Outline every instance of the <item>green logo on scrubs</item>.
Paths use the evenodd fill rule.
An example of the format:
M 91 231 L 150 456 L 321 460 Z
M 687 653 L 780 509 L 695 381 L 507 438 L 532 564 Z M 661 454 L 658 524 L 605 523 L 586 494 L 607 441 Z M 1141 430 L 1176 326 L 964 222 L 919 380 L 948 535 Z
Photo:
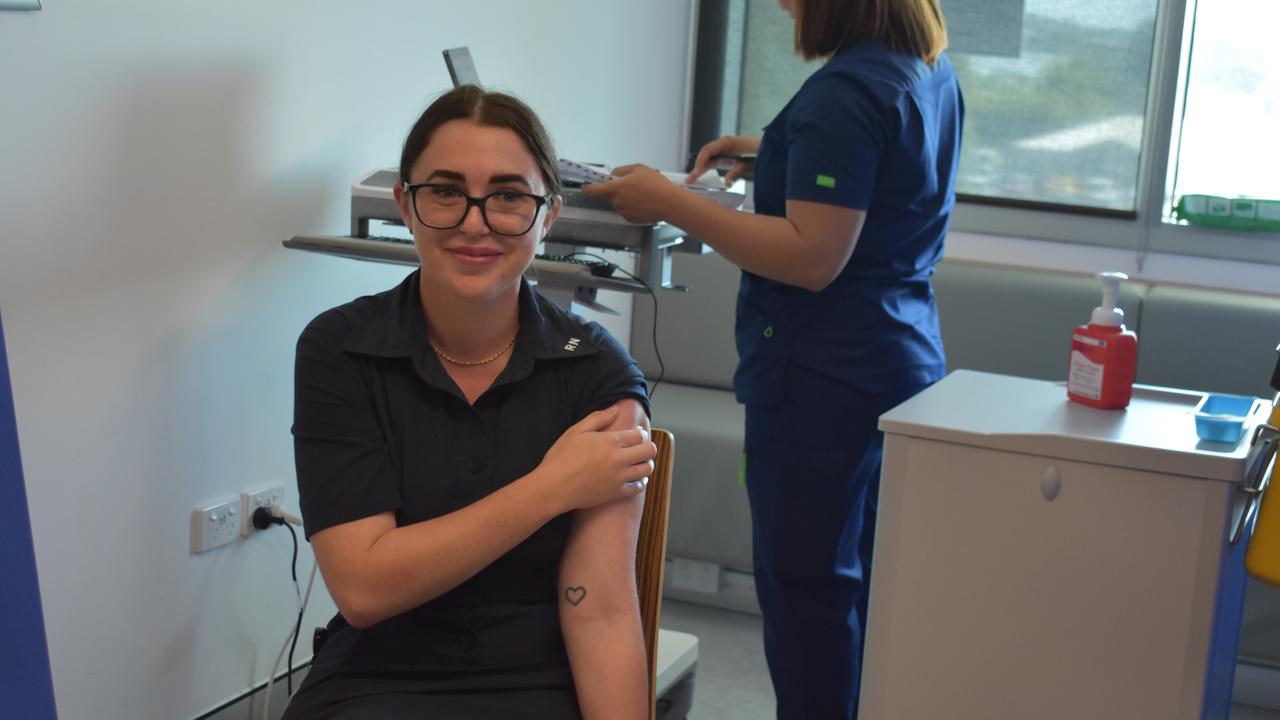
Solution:
M 816 179 L 816 184 L 819 186 L 829 188 L 835 188 L 836 184 L 836 179 L 831 176 L 819 174 Z
M 774 330 L 772 325 L 765 327 L 762 335 L 766 338 L 770 338 L 773 336 Z

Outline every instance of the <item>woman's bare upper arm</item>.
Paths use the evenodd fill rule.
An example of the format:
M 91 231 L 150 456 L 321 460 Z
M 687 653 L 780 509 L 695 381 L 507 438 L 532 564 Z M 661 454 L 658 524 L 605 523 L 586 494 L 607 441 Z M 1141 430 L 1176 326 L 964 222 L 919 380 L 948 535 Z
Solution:
M 586 597 L 596 602 L 581 602 L 584 617 L 623 611 L 635 603 L 634 567 L 637 537 L 644 506 L 644 492 L 634 496 L 575 511 L 560 568 L 561 587 L 586 588 Z M 649 429 L 649 421 L 642 405 L 635 399 L 625 399 L 618 402 L 622 409 L 611 430 L 621 430 L 640 426 Z

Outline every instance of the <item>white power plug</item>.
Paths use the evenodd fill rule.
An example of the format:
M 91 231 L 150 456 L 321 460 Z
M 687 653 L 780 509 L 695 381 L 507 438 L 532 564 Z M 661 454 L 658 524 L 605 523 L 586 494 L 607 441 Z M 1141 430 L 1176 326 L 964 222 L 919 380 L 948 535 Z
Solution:
M 240 535 L 247 537 L 257 532 L 252 521 L 254 511 L 260 507 L 267 508 L 280 505 L 283 499 L 284 485 L 274 485 L 255 491 L 241 492 L 242 505 Z

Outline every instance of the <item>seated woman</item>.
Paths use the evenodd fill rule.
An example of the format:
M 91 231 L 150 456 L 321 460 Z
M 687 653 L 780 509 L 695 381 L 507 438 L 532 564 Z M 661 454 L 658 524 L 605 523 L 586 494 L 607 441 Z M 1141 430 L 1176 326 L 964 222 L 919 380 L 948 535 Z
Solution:
M 521 279 L 559 210 L 560 179 L 547 133 L 529 107 L 512 97 L 465 85 L 442 96 L 425 111 L 406 138 L 395 195 L 405 224 L 411 228 L 421 267 L 393 289 L 326 311 L 309 324 L 298 341 L 294 432 L 298 480 L 305 526 L 326 584 L 340 612 L 284 718 L 642 718 L 647 716 L 648 677 L 634 578 L 635 551 L 644 490 L 657 448 L 649 440 L 645 380 L 626 351 L 602 327 L 556 308 Z

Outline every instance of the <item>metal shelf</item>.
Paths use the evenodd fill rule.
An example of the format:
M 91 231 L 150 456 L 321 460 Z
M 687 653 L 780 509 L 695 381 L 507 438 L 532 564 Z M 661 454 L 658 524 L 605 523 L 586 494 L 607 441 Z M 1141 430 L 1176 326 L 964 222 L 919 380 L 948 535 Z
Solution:
M 352 259 L 410 266 L 418 266 L 419 260 L 413 244 L 408 241 L 400 242 L 388 239 L 376 240 L 346 236 L 294 236 L 282 244 L 287 248 Z M 583 288 L 634 293 L 644 293 L 649 291 L 645 284 L 626 277 L 601 277 L 580 275 L 537 268 L 537 262 L 524 275 L 540 285 L 567 288 Z

